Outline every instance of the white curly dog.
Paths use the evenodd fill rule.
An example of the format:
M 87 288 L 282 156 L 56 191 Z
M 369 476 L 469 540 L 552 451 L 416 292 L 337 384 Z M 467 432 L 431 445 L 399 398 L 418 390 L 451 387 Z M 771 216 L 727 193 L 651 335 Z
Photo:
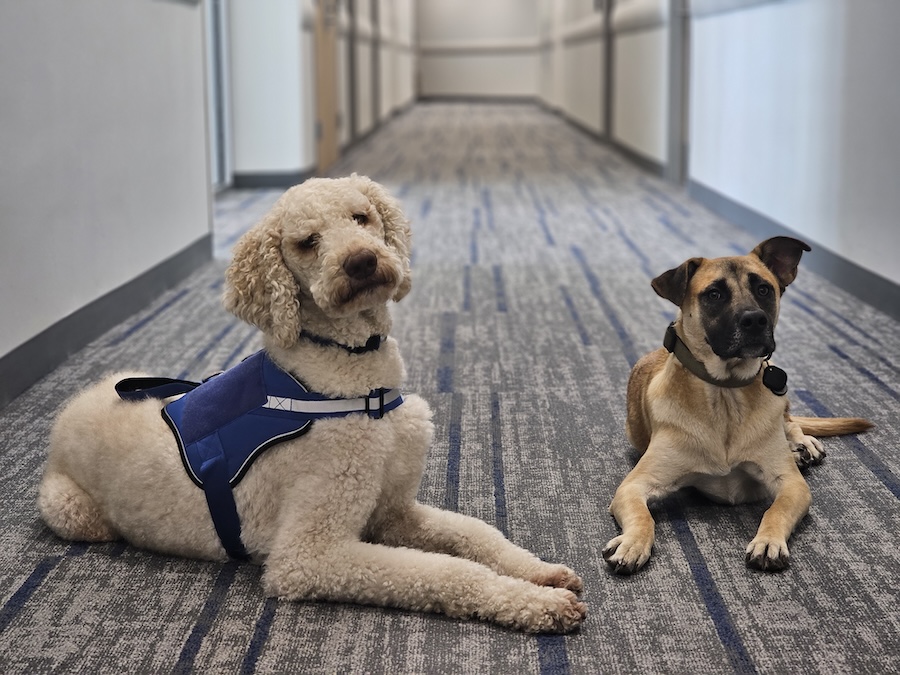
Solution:
M 232 491 L 240 523 L 240 542 L 253 560 L 264 565 L 263 581 L 266 593 L 286 599 L 316 599 L 371 604 L 479 618 L 529 632 L 569 632 L 582 622 L 587 608 L 576 596 L 583 582 L 570 568 L 542 561 L 481 520 L 417 503 L 416 497 L 433 431 L 430 408 L 419 396 L 404 395 L 401 404 L 380 417 L 360 412 L 315 421 L 304 433 L 274 445 L 256 460 Z M 367 399 L 373 390 L 399 388 L 406 372 L 395 340 L 387 336 L 392 325 L 387 302 L 402 299 L 410 291 L 409 226 L 397 202 L 379 184 L 356 174 L 346 178 L 309 180 L 286 191 L 271 211 L 239 240 L 226 276 L 225 308 L 264 332 L 265 353 L 277 367 L 327 399 Z M 175 435 L 160 411 L 177 397 L 122 401 L 114 386 L 132 373 L 118 373 L 76 396 L 59 415 L 51 435 L 49 455 L 37 502 L 44 520 L 56 534 L 68 540 L 105 541 L 123 538 L 137 547 L 199 559 L 227 559 L 204 493 L 187 471 Z

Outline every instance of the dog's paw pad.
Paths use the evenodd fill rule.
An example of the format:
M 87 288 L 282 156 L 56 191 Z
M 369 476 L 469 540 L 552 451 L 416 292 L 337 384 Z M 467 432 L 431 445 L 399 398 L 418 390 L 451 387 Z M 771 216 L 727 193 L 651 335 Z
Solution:
M 748 566 L 758 570 L 771 572 L 785 570 L 790 564 L 790 556 L 786 541 L 772 541 L 760 539 L 753 539 L 746 549 L 745 559 Z

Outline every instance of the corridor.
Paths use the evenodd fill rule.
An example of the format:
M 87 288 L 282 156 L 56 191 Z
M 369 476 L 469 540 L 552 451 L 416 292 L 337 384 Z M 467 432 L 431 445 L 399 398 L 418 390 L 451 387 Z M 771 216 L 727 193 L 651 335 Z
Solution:
M 788 372 L 792 412 L 804 415 L 851 415 L 872 418 L 877 428 L 864 436 L 825 440 L 828 458 L 807 472 L 814 505 L 792 540 L 793 565 L 783 574 L 760 575 L 745 568 L 744 551 L 764 508 L 762 503 L 726 508 L 689 493 L 654 506 L 658 541 L 648 569 L 631 578 L 609 573 L 600 549 L 616 532 L 606 506 L 636 459 L 624 435 L 625 389 L 630 368 L 642 354 L 658 347 L 676 309 L 652 291 L 649 280 L 693 256 L 744 255 L 759 239 L 710 212 L 674 187 L 540 106 L 526 103 L 416 103 L 356 146 L 329 173 L 369 175 L 400 199 L 413 231 L 413 290 L 393 311 L 394 330 L 409 372 L 405 390 L 422 395 L 433 407 L 436 433 L 419 500 L 481 518 L 545 560 L 566 563 L 583 576 L 589 615 L 581 630 L 571 636 L 524 636 L 475 621 L 341 604 L 277 602 L 262 596 L 258 567 L 167 558 L 120 544 L 66 544 L 41 524 L 33 504 L 52 416 L 73 392 L 106 372 L 127 369 L 192 380 L 229 367 L 261 347 L 258 330 L 227 314 L 221 305 L 224 271 L 233 244 L 278 198 L 280 190 L 226 190 L 215 201 L 214 261 L 79 352 L 0 412 L 0 453 L 6 460 L 0 491 L 5 497 L 0 523 L 4 563 L 0 577 L 0 663 L 5 672 L 70 672 L 115 652 L 118 672 L 650 673 L 655 672 L 884 672 L 895 667 L 900 640 L 896 582 L 900 561 L 900 455 L 896 413 L 900 395 L 900 332 L 896 321 L 838 288 L 802 264 L 783 300 L 775 361 Z

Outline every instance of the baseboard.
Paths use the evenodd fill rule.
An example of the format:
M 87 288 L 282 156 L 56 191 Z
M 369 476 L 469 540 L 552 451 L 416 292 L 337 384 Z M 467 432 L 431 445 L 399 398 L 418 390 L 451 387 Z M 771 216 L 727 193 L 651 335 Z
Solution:
M 249 189 L 288 188 L 303 182 L 315 174 L 315 170 L 311 169 L 307 171 L 284 172 L 242 173 L 234 173 L 232 177 L 232 189 Z
M 369 140 L 382 126 L 382 122 L 379 121 L 375 123 L 366 131 L 347 141 L 340 149 L 341 156 L 336 164 L 340 164 L 347 154 Z M 330 172 L 334 167 L 330 167 L 329 172 L 325 175 L 331 175 Z
M 33 384 L 52 371 L 70 356 L 104 333 L 122 322 L 137 311 L 145 307 L 163 292 L 179 283 L 201 266 L 212 260 L 212 234 L 207 234 L 180 252 L 148 271 L 64 318 L 0 359 L 0 410 Z
M 609 145 L 614 148 L 623 155 L 639 167 L 652 174 L 661 177 L 665 177 L 666 166 L 662 163 L 641 153 L 626 145 L 610 137 L 609 141 Z
M 690 13 L 692 18 L 699 18 L 733 12 L 764 4 L 774 4 L 782 0 L 694 0 L 691 4 Z
M 609 143 L 609 136 L 604 132 L 597 131 L 581 121 L 569 115 L 563 110 L 557 110 L 547 107 L 546 109 L 550 112 L 557 115 L 569 125 L 580 132 L 586 135 L 594 141 L 598 143 L 605 144 Z
M 822 246 L 815 246 L 815 242 L 810 241 L 815 254 L 803 258 L 804 265 L 868 304 L 900 321 L 900 286 L 846 259 Z M 802 239 L 808 239 L 777 222 L 695 181 L 689 181 L 687 187 L 688 195 L 718 215 L 757 235 L 762 239 L 774 236 L 789 236 Z
M 494 104 L 534 104 L 540 101 L 539 97 L 527 95 L 503 95 L 487 94 L 483 95 L 475 94 L 434 94 L 420 95 L 415 99 L 419 103 L 476 103 L 481 104 L 485 103 Z

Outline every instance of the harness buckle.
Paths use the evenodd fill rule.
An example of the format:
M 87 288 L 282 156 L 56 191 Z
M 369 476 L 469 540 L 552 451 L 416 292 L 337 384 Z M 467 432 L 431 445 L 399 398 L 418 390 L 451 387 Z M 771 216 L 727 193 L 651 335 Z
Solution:
M 368 416 L 374 419 L 381 419 L 384 415 L 384 409 L 385 403 L 384 401 L 385 391 L 384 387 L 377 390 L 377 396 L 373 397 L 371 392 L 365 398 L 365 411 Z M 378 402 L 378 407 L 374 409 L 371 408 L 370 401 L 373 398 L 377 398 Z

